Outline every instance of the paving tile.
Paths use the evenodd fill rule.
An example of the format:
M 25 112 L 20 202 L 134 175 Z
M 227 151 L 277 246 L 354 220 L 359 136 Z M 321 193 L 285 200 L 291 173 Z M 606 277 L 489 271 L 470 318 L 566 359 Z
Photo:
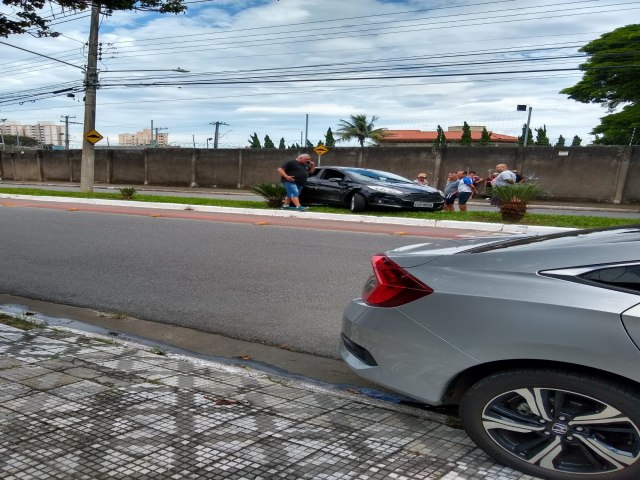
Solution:
M 283 382 L 252 371 L 159 355 L 127 345 L 113 345 L 91 337 L 51 331 L 23 332 L 0 325 L 0 476 L 3 480 L 98 479 L 171 480 L 203 479 L 264 480 L 281 479 L 374 480 L 381 479 L 520 480 L 530 478 L 498 464 L 473 444 L 463 431 L 406 411 L 400 411 L 315 389 L 294 381 Z

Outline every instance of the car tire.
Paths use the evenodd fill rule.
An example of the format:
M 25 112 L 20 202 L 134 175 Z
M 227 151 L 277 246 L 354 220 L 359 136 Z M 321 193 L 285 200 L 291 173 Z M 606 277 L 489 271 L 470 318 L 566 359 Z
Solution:
M 363 195 L 358 193 L 354 193 L 350 199 L 350 211 L 355 213 L 356 212 L 363 212 L 366 208 L 366 200 Z
M 469 436 L 486 452 L 503 463 L 530 475 L 551 480 L 574 480 L 578 479 L 619 480 L 640 479 L 640 394 L 636 389 L 599 377 L 547 369 L 523 369 L 502 372 L 485 378 L 472 386 L 464 395 L 460 404 L 460 417 Z

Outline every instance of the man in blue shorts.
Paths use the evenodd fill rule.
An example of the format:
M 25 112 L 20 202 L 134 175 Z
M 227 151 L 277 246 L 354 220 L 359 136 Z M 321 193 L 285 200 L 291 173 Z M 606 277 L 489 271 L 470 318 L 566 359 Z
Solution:
M 467 207 L 466 203 L 472 196 L 475 192 L 477 195 L 477 191 L 473 183 L 473 181 L 468 175 L 466 171 L 458 171 L 457 174 L 458 181 L 457 190 L 459 208 L 461 212 L 467 212 Z
M 315 165 L 309 154 L 301 154 L 294 160 L 287 161 L 280 167 L 277 170 L 281 177 L 281 181 L 286 191 L 286 195 L 282 209 L 293 209 L 301 211 L 306 210 L 306 207 L 301 206 L 299 199 L 300 192 L 306 183 L 309 173 L 315 172 Z M 289 204 L 293 203 L 293 207 Z

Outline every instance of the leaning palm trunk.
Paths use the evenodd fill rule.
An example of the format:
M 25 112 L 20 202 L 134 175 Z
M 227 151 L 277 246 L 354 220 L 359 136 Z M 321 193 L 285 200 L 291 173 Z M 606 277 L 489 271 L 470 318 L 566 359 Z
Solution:
M 541 195 L 544 191 L 537 184 L 529 182 L 495 187 L 492 190 L 492 195 L 496 196 L 500 201 L 500 209 L 503 221 L 510 223 L 516 223 L 522 220 L 526 213 L 528 202 Z

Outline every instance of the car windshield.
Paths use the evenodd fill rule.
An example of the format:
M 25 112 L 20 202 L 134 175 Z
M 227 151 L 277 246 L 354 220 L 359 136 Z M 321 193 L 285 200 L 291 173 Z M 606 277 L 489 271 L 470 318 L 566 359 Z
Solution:
M 405 178 L 395 174 L 387 172 L 374 170 L 355 168 L 350 168 L 345 170 L 356 179 L 355 180 L 365 183 L 378 182 L 382 182 L 398 184 L 400 183 L 405 184 L 412 184 L 413 182 Z

